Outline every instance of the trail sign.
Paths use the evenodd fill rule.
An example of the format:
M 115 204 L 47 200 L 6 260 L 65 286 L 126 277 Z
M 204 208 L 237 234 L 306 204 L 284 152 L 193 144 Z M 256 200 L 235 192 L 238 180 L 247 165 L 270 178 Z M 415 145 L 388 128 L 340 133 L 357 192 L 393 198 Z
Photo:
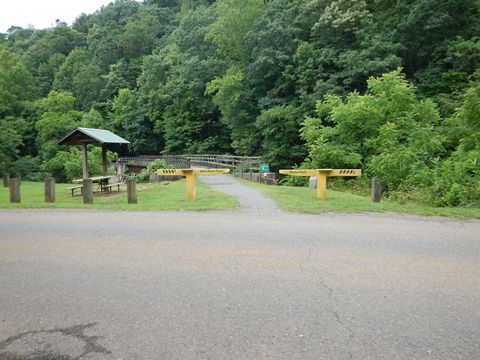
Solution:
M 261 163 L 263 164 L 260 164 L 260 167 L 259 172 L 262 173 L 269 173 L 270 171 L 269 164 L 265 163 Z
M 317 179 L 317 199 L 326 199 L 326 193 L 327 177 L 338 176 L 342 176 L 347 177 L 351 176 L 356 177 L 361 176 L 361 169 L 293 169 L 289 170 L 284 169 L 280 170 L 280 174 L 284 174 L 292 176 L 315 176 Z
M 193 201 L 196 197 L 196 176 L 205 176 L 229 173 L 230 169 L 157 169 L 157 175 L 162 176 L 170 176 L 174 175 L 181 176 L 185 176 L 187 183 L 187 199 Z

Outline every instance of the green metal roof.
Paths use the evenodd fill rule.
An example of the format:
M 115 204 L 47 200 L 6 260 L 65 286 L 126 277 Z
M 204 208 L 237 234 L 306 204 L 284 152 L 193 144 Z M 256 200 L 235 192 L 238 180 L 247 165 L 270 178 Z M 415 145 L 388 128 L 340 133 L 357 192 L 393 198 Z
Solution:
M 129 144 L 130 142 L 115 134 L 107 130 L 100 129 L 86 128 L 78 127 L 57 143 L 63 145 L 78 145 L 84 143 L 111 144 Z

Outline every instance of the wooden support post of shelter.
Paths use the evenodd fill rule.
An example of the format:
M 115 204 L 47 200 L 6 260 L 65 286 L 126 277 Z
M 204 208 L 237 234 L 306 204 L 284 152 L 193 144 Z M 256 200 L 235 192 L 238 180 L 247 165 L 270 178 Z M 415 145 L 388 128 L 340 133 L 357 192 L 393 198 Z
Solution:
M 92 180 L 90 179 L 83 179 L 82 186 L 83 184 L 83 203 L 86 204 L 93 204 L 93 191 Z
M 88 166 L 88 158 L 87 143 L 83 143 L 81 144 L 82 150 L 82 177 L 83 179 L 87 179 L 89 177 Z
M 115 144 L 129 144 L 130 142 L 107 130 L 100 129 L 84 128 L 79 127 L 68 134 L 61 140 L 57 143 L 60 145 L 82 145 L 82 159 L 83 179 L 87 179 L 89 177 L 88 164 L 87 145 L 96 145 L 102 147 L 102 168 L 103 176 L 108 175 L 107 158 L 107 146 Z
M 107 153 L 107 148 L 105 144 L 102 144 L 102 174 L 103 176 L 107 176 L 108 174 Z

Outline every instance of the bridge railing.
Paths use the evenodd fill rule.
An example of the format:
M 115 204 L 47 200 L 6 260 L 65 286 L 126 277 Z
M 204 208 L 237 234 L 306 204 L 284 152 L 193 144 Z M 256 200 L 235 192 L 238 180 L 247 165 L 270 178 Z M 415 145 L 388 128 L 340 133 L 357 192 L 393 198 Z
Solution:
M 205 166 L 217 168 L 229 168 L 233 171 L 252 172 L 258 172 L 260 165 L 262 161 L 261 157 L 248 157 L 228 155 L 191 155 L 189 157 L 191 162 L 191 166 Z
M 152 162 L 159 159 L 163 160 L 170 166 L 177 168 L 188 168 L 198 166 L 204 166 L 216 168 L 229 168 L 232 172 L 236 171 L 241 172 L 258 172 L 262 161 L 261 157 L 249 157 L 229 155 L 213 155 L 204 154 L 200 155 L 144 155 L 132 157 L 119 157 L 117 162 L 131 165 L 145 167 Z

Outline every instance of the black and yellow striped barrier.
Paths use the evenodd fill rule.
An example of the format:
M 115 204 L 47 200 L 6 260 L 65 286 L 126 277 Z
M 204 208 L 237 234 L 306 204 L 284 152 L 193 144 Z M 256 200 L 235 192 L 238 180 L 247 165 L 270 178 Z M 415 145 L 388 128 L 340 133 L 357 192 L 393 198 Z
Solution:
M 205 176 L 229 173 L 230 169 L 160 169 L 156 171 L 158 176 L 185 176 L 187 183 L 187 199 L 193 201 L 196 197 L 196 176 Z
M 282 174 L 293 176 L 315 176 L 317 179 L 317 199 L 325 199 L 326 197 L 327 177 L 341 176 L 346 177 L 350 176 L 355 177 L 361 176 L 361 169 L 293 169 L 291 170 L 283 169 L 279 171 L 281 175 Z

